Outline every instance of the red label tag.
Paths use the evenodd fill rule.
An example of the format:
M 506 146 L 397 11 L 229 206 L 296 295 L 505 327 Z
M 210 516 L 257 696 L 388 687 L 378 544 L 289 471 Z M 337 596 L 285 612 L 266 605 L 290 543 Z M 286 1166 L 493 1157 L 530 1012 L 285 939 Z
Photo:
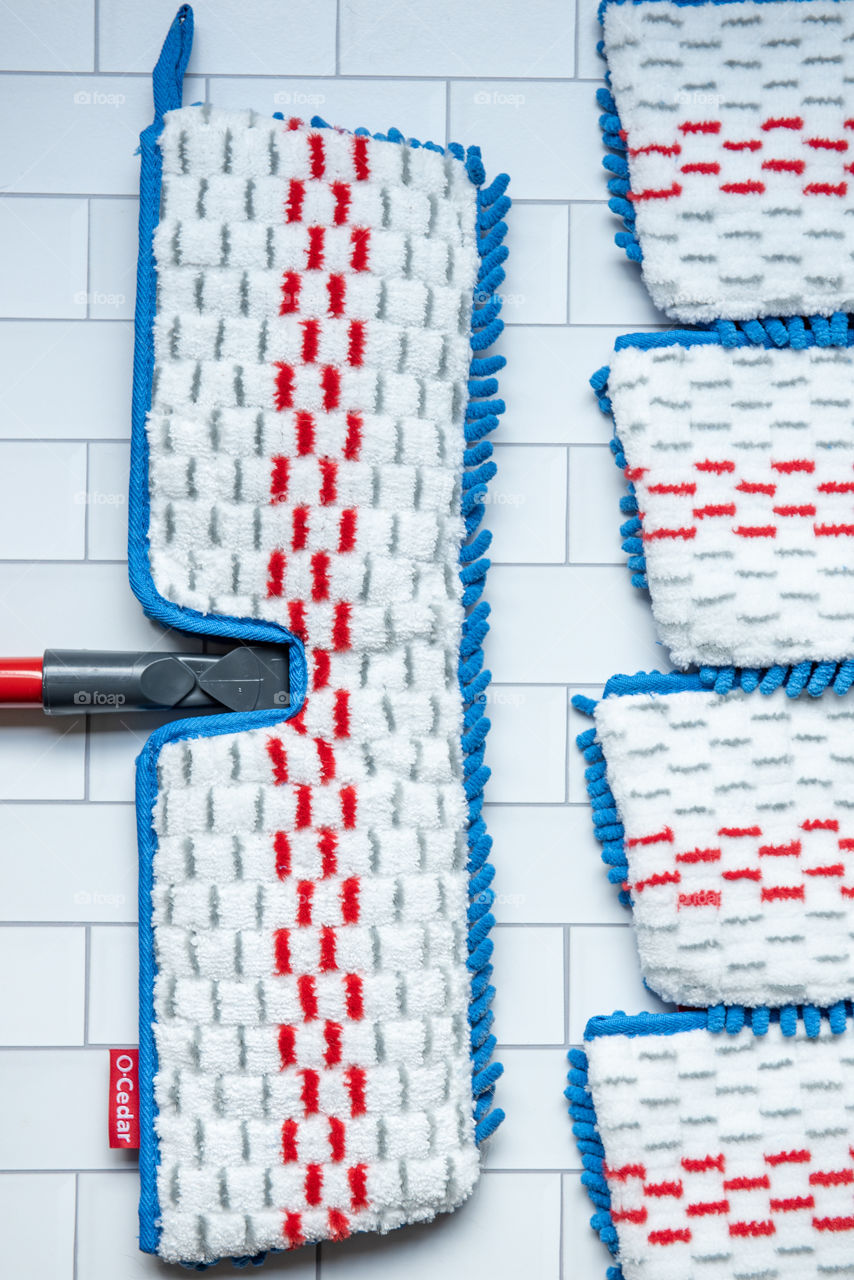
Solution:
M 135 1151 L 139 1148 L 140 1132 L 139 1124 L 138 1049 L 110 1049 L 109 1148 L 122 1148 Z

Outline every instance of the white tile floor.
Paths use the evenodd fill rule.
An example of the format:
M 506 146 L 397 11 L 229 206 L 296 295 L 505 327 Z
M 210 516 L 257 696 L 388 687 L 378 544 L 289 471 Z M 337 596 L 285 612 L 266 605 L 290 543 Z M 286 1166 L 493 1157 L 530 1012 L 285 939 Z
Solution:
M 497 438 L 499 467 L 488 511 L 496 539 L 489 595 L 493 608 L 489 820 L 496 844 L 496 1024 L 506 1070 L 500 1098 L 509 1118 L 493 1142 L 481 1186 L 467 1207 L 430 1227 L 271 1260 L 265 1272 L 305 1280 L 494 1276 L 495 1280 L 603 1280 L 607 1257 L 586 1224 L 589 1213 L 562 1096 L 566 1053 L 591 1013 L 655 1006 L 639 980 L 628 922 L 603 874 L 584 799 L 583 766 L 571 742 L 586 723 L 567 707 L 572 691 L 596 689 L 611 673 L 661 664 L 647 605 L 629 585 L 617 534 L 619 479 L 607 449 L 608 427 L 586 385 L 621 330 L 660 323 L 632 267 L 613 245 L 596 120 L 595 1 L 553 0 L 290 0 L 286 11 L 274 0 L 197 0 L 197 37 L 184 99 L 328 118 L 332 122 L 482 144 L 489 173 L 509 170 L 515 199 L 505 297 L 508 411 Z M 0 13 L 0 477 L 0 631 L 3 652 L 39 652 L 47 646 L 176 646 L 144 619 L 126 584 L 125 546 L 138 132 L 150 120 L 149 72 L 178 0 L 4 0 Z M 5 1274 L 13 1280 L 129 1280 L 169 1273 L 136 1251 L 136 1177 L 128 1155 L 106 1148 L 107 1046 L 135 1042 L 136 909 L 132 757 L 161 718 L 46 722 L 34 713 L 13 713 L 0 724 L 0 1205 Z

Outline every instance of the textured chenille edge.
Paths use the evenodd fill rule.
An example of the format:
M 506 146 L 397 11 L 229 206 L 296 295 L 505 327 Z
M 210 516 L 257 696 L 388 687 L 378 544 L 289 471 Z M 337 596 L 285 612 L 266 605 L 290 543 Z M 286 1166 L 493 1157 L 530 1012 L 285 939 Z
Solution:
M 621 335 L 615 341 L 615 352 L 631 347 L 643 350 L 658 349 L 679 345 L 684 347 L 717 345 L 727 348 L 750 347 L 805 349 L 811 347 L 854 347 L 854 328 L 849 328 L 847 314 L 839 313 L 830 319 L 813 317 L 808 328 L 800 318 L 783 321 L 747 322 L 742 326 L 720 321 L 708 329 L 659 331 Z M 771 693 L 783 684 L 789 696 L 796 697 L 805 689 L 813 696 L 818 696 L 830 685 L 840 694 L 846 693 L 854 682 L 854 658 L 836 661 L 810 662 L 761 668 L 702 667 L 699 674 L 703 686 L 724 693 L 737 686 L 749 692 L 758 687 L 764 693 Z M 588 378 L 600 409 L 610 420 L 612 433 L 609 444 L 616 466 L 626 477 L 626 493 L 619 501 L 619 511 L 628 518 L 620 524 L 621 548 L 626 554 L 632 585 L 643 591 L 649 591 L 643 539 L 643 525 L 633 480 L 627 473 L 627 461 L 619 435 L 609 391 L 610 366 L 605 365 Z M 782 335 L 767 330 L 775 325 L 780 325 Z M 650 2 L 646 0 L 608 0 L 612 2 Z M 742 0 L 712 0 L 712 2 L 737 3 Z
M 709 691 L 724 694 L 736 689 L 770 695 L 782 686 L 789 697 L 797 697 L 805 691 L 809 696 L 819 697 L 830 687 L 839 695 L 847 693 L 854 681 L 854 659 L 841 663 L 803 663 L 793 667 L 778 666 L 757 671 L 738 668 L 705 668 L 695 673 L 638 672 L 634 675 L 614 675 L 605 684 L 602 697 L 639 694 L 662 695 L 691 691 Z M 608 880 L 619 888 L 620 902 L 631 907 L 631 898 L 626 885 L 629 873 L 624 840 L 625 833 L 607 776 L 607 763 L 594 725 L 576 736 L 576 744 L 586 763 L 585 782 L 595 836 L 601 847 L 602 861 L 608 869 Z M 593 717 L 598 700 L 577 693 L 572 699 L 573 707 L 582 714 Z
M 611 91 L 611 77 L 604 40 L 600 38 L 595 47 L 605 65 L 604 86 L 596 89 L 596 101 L 602 112 L 598 119 L 605 151 L 601 163 L 608 174 L 609 208 L 622 222 L 624 229 L 615 234 L 615 244 L 623 249 L 629 260 L 639 263 L 643 262 L 643 252 L 637 235 L 635 209 L 630 197 L 630 183 L 626 136 L 615 99 Z M 819 345 L 845 345 L 845 342 L 829 342 L 825 336 L 829 330 L 847 329 L 848 316 L 839 311 L 829 319 L 821 316 L 754 319 L 742 322 L 718 320 L 713 323 L 725 333 L 725 345 L 742 345 L 734 339 L 736 334 L 745 334 L 749 341 L 760 345 L 795 346 L 808 344 L 799 340 L 808 325 L 825 339 L 819 339 Z M 604 29 L 604 14 L 609 4 L 650 4 L 660 0 L 600 0 L 597 15 L 600 26 Z M 671 0 L 680 6 L 695 7 L 710 3 L 716 5 L 744 2 L 742 0 Z M 762 3 L 777 4 L 780 0 L 757 0 Z
M 831 1034 L 840 1035 L 846 1032 L 854 1012 L 852 1002 L 841 1002 L 824 1011 L 812 1006 L 791 1006 L 778 1010 L 763 1008 L 749 1010 L 739 1006 L 717 1006 L 707 1010 L 658 1014 L 646 1013 L 630 1016 L 622 1012 L 591 1018 L 585 1030 L 585 1042 L 604 1036 L 668 1036 L 696 1030 L 705 1030 L 713 1034 L 737 1034 L 748 1025 L 756 1036 L 765 1035 L 772 1024 L 779 1024 L 782 1034 L 788 1037 L 796 1035 L 800 1021 L 808 1038 L 815 1039 L 820 1035 L 823 1020 L 828 1021 Z M 588 1083 L 588 1059 L 584 1050 L 573 1048 L 568 1053 L 570 1068 L 565 1095 L 568 1101 L 573 1132 L 584 1169 L 581 1180 L 595 1211 L 589 1223 L 616 1258 L 619 1251 L 618 1233 L 611 1214 L 611 1199 L 604 1172 L 605 1154 L 598 1126 L 595 1105 Z M 606 1280 L 624 1280 L 622 1269 L 618 1264 L 607 1269 Z
M 152 241 L 159 217 L 162 160 L 158 144 L 164 112 L 181 107 L 183 78 L 192 46 L 193 10 L 182 4 L 170 28 L 153 75 L 155 119 L 140 135 L 141 176 L 129 504 L 129 572 L 131 587 L 148 615 L 168 626 L 223 637 L 290 644 L 290 707 L 284 715 L 281 710 L 226 714 L 171 722 L 151 735 L 137 760 L 136 807 L 139 860 L 139 925 L 140 1249 L 156 1254 L 160 1235 L 157 1172 L 159 1153 L 155 1129 L 154 1079 L 157 1069 L 154 998 L 153 861 L 158 845 L 152 818 L 158 790 L 157 762 L 165 743 L 282 724 L 300 712 L 308 685 L 303 643 L 284 628 L 255 619 L 204 615 L 161 597 L 152 579 L 148 539 L 150 511 L 146 422 L 152 391 L 157 274 Z M 468 809 L 467 831 L 469 888 L 467 967 L 472 978 L 469 1017 L 475 1142 L 480 1146 L 504 1120 L 504 1111 L 494 1105 L 495 1087 L 504 1067 L 492 1058 L 497 1042 L 493 1032 L 492 939 L 495 866 L 489 860 L 492 844 L 482 813 L 484 789 L 491 772 L 484 762 L 486 736 L 491 726 L 485 710 L 491 674 L 484 666 L 483 642 L 489 630 L 490 607 L 482 597 L 490 561 L 486 556 L 493 534 L 483 526 L 488 485 L 497 471 L 490 437 L 506 407 L 498 397 L 497 373 L 507 364 L 503 354 L 485 355 L 504 330 L 498 291 L 505 278 L 509 175 L 499 174 L 488 187 L 479 148 L 418 142 L 393 129 L 384 135 L 357 128 L 356 134 L 451 154 L 464 165 L 477 194 L 477 248 L 480 261 L 472 302 L 470 343 L 472 351 L 464 425 L 465 447 L 461 483 L 461 510 L 467 535 L 459 554 L 464 612 L 458 673 L 463 712 L 463 783 Z M 231 1260 L 238 1266 L 261 1263 L 266 1255 Z M 331 127 L 315 116 L 312 127 Z M 188 1264 L 192 1269 L 205 1270 L 209 1264 Z

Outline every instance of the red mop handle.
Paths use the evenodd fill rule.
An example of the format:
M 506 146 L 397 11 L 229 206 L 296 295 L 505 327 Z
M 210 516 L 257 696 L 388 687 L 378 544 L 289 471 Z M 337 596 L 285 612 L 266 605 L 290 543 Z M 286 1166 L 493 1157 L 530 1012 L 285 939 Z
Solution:
M 30 658 L 0 658 L 0 705 L 42 705 L 42 675 L 43 661 L 40 656 Z

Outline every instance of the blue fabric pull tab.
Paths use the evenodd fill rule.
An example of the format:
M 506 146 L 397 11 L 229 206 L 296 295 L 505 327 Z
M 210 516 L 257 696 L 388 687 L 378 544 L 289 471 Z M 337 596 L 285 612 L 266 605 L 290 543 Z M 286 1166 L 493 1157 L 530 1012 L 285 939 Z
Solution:
M 156 122 L 160 123 L 165 112 L 182 107 L 183 80 L 193 43 L 194 20 L 192 7 L 186 3 L 179 8 L 167 34 L 159 57 L 152 74 L 153 92 Z

